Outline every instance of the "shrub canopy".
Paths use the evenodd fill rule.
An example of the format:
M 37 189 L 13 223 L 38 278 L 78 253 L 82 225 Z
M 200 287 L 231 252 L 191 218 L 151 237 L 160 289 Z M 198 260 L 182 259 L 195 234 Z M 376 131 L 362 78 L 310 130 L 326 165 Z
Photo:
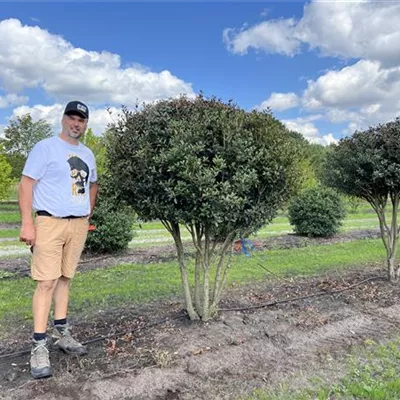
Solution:
M 400 277 L 400 269 L 396 262 L 397 247 L 399 231 L 398 216 L 400 197 L 400 117 L 395 120 L 384 124 L 371 127 L 367 130 L 354 132 L 353 136 L 341 140 L 328 155 L 324 173 L 324 179 L 327 184 L 338 189 L 346 194 L 360 198 L 369 202 L 377 214 L 383 242 L 386 250 L 389 280 L 398 281 Z M 386 212 L 389 199 L 391 204 L 390 216 Z
M 340 197 L 337 193 L 330 189 L 322 187 L 316 187 L 305 190 L 297 197 L 292 200 L 289 206 L 289 218 L 290 222 L 294 227 L 295 232 L 300 235 L 305 235 L 315 237 L 327 237 L 332 236 L 338 232 L 345 216 L 345 212 L 344 205 Z
M 299 173 L 297 169 L 300 153 L 295 139 L 288 135 L 284 126 L 270 114 L 265 112 L 245 112 L 231 103 L 226 104 L 216 99 L 207 100 L 200 95 L 196 100 L 181 98 L 144 106 L 140 111 L 132 112 L 125 111 L 124 118 L 115 126 L 111 135 L 112 144 L 108 156 L 113 183 L 117 185 L 125 200 L 132 205 L 141 218 L 167 220 L 185 224 L 190 223 L 201 223 L 208 231 L 221 236 L 233 231 L 240 235 L 254 232 L 274 217 L 278 208 L 299 186 Z

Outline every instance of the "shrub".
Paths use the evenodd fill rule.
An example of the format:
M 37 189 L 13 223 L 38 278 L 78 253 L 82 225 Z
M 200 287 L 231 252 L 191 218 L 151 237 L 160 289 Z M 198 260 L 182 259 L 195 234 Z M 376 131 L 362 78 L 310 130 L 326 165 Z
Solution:
M 284 201 L 297 191 L 300 179 L 299 161 L 302 156 L 297 140 L 290 135 L 284 126 L 268 112 L 247 112 L 231 102 L 225 103 L 215 98 L 207 99 L 201 95 L 193 99 L 182 97 L 145 105 L 135 111 L 125 110 L 120 119 L 109 131 L 107 151 L 109 182 L 113 182 L 121 197 L 127 201 L 143 220 L 160 220 L 174 239 L 181 276 L 186 308 L 190 319 L 208 320 L 216 313 L 230 267 L 230 258 L 226 257 L 235 239 L 255 232 L 274 218 Z M 189 231 L 195 251 L 194 269 L 189 268 L 187 253 L 182 238 L 182 224 Z
M 339 195 L 331 189 L 322 187 L 317 187 L 308 189 L 303 192 L 297 197 L 292 200 L 289 206 L 289 221 L 294 227 L 295 232 L 300 235 L 304 235 L 316 237 L 328 237 L 337 233 L 345 216 L 345 211 L 343 203 Z
M 127 206 L 120 203 L 116 203 L 114 198 L 110 197 L 99 197 L 98 201 L 91 219 L 91 223 L 97 228 L 93 231 L 89 231 L 85 247 L 85 252 L 96 253 L 114 253 L 126 249 L 133 236 L 133 224 L 135 220 L 135 216 L 132 210 Z

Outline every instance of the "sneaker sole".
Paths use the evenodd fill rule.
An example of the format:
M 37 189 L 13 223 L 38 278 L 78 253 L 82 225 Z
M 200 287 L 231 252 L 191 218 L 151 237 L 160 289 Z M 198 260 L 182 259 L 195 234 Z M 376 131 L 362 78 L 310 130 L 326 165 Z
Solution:
M 58 350 L 63 352 L 68 355 L 72 355 L 83 356 L 88 354 L 88 351 L 86 350 L 83 352 L 74 352 L 66 349 L 60 348 L 58 348 Z
M 88 354 L 88 351 L 86 350 L 83 352 L 78 352 L 70 351 L 70 350 L 59 347 L 58 345 L 52 344 L 51 347 L 51 349 L 56 351 L 60 351 L 68 355 L 72 355 L 83 356 Z
M 33 379 L 43 379 L 52 377 L 52 372 L 50 369 L 50 371 L 38 373 L 35 373 L 31 371 L 31 375 Z

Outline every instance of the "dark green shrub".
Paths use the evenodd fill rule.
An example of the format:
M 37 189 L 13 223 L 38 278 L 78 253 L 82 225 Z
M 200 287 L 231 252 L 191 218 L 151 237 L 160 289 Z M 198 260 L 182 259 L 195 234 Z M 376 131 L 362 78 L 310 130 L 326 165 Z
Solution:
M 343 203 L 339 195 L 331 189 L 322 187 L 316 187 L 305 190 L 297 197 L 292 200 L 289 206 L 289 221 L 294 227 L 295 232 L 300 235 L 304 235 L 316 237 L 328 237 L 337 233 L 345 216 L 345 211 Z
M 134 111 L 123 110 L 120 120 L 109 130 L 107 151 L 109 182 L 113 182 L 122 199 L 129 203 L 143 220 L 160 220 L 174 239 L 181 276 L 186 309 L 190 318 L 207 320 L 216 314 L 230 265 L 226 256 L 236 238 L 248 236 L 273 219 L 284 201 L 298 191 L 301 175 L 299 164 L 303 154 L 295 138 L 289 134 L 285 127 L 268 112 L 248 111 L 241 109 L 232 102 L 225 103 L 215 98 L 208 99 L 200 95 L 193 99 L 182 97 L 146 105 Z M 196 252 L 194 268 L 187 268 L 190 263 L 182 237 L 182 224 L 189 231 Z
M 129 207 L 120 203 L 116 203 L 114 197 L 99 197 L 99 198 L 90 222 L 97 228 L 93 231 L 89 231 L 85 247 L 85 252 L 96 253 L 114 253 L 126 249 L 133 236 L 133 226 L 135 219 L 135 215 Z

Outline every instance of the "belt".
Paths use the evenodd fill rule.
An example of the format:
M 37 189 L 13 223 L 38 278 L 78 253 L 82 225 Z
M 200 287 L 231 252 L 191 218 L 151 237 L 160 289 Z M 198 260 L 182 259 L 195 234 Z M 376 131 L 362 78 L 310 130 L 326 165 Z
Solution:
M 39 210 L 35 212 L 37 216 L 41 216 L 54 217 L 53 215 L 48 212 L 44 210 Z M 69 219 L 85 218 L 88 216 L 82 216 L 69 215 L 69 216 L 60 217 L 56 217 L 54 218 Z

